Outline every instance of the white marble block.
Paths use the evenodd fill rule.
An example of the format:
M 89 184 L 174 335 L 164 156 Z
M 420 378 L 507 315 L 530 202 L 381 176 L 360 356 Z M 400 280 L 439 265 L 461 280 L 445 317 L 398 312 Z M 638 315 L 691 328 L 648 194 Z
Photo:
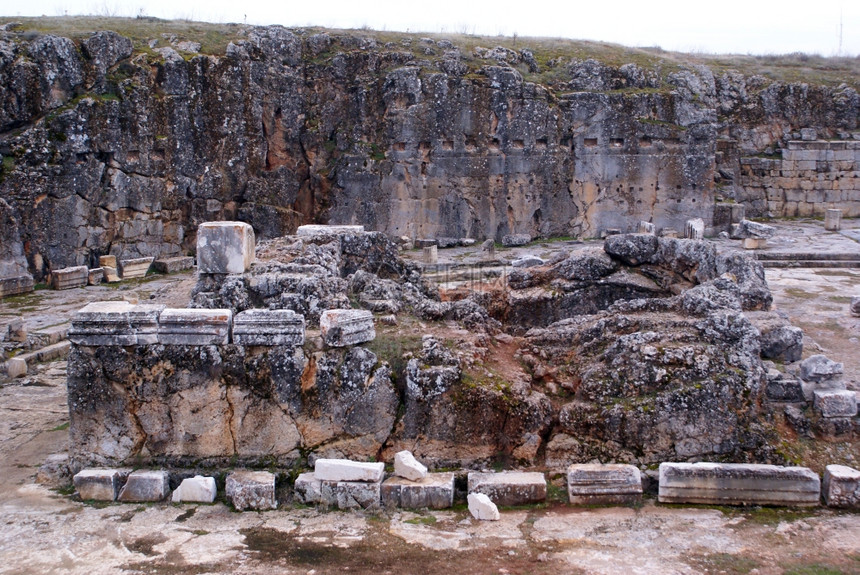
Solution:
M 232 320 L 232 312 L 228 309 L 182 309 L 166 308 L 160 313 L 158 339 L 160 344 L 171 345 L 223 345 L 229 343 L 230 332 Z
M 82 500 L 115 501 L 119 491 L 131 471 L 127 469 L 85 469 L 73 476 L 73 483 Z
M 317 459 L 315 463 L 315 476 L 318 480 L 327 481 L 374 482 L 378 482 L 382 481 L 384 473 L 384 463 L 380 462 L 359 462 L 343 459 Z
M 325 345 L 332 347 L 343 347 L 371 341 L 376 337 L 372 313 L 366 310 L 340 309 L 331 309 L 323 312 L 320 319 L 321 334 Z
M 215 478 L 196 475 L 196 476 L 184 479 L 173 493 L 172 498 L 173 503 L 191 502 L 200 503 L 213 503 L 217 493 Z
M 569 499 L 572 504 L 588 505 L 593 504 L 605 505 L 610 504 L 634 504 L 640 502 L 642 497 L 642 488 L 640 472 L 635 466 L 623 464 L 575 464 L 568 467 L 567 479 Z
M 843 465 L 828 465 L 824 471 L 823 492 L 825 504 L 832 507 L 856 509 L 860 509 L 860 471 Z
M 531 504 L 546 500 L 547 490 L 546 481 L 542 472 L 519 472 L 511 471 L 498 473 L 469 472 L 468 477 L 468 493 L 482 493 L 489 496 L 491 500 L 498 504 L 507 506 Z
M 414 481 L 422 479 L 427 475 L 427 468 L 415 459 L 411 452 L 407 451 L 402 451 L 395 454 L 394 463 L 394 472 L 397 476 Z
M 321 235 L 358 234 L 364 233 L 365 229 L 363 225 L 316 225 L 310 224 L 297 227 L 296 235 L 306 237 Z
M 228 221 L 226 222 L 207 222 L 199 225 L 197 235 L 197 255 L 198 269 L 200 273 L 220 274 L 243 273 L 249 269 L 254 260 L 255 252 L 255 237 L 253 229 L 248 223 Z
M 118 497 L 118 501 L 129 502 L 154 502 L 161 501 L 166 498 L 169 491 L 169 473 L 165 471 L 138 470 L 131 473 L 128 477 L 125 484 L 120 491 Z
M 496 505 L 488 496 L 482 493 L 470 493 L 467 497 L 469 511 L 474 518 L 479 520 L 496 521 L 500 520 L 500 514 Z
M 696 218 L 687 221 L 685 225 L 685 237 L 691 239 L 700 240 L 704 238 L 704 234 L 705 226 L 704 221 L 700 218 Z
M 291 310 L 250 309 L 236 314 L 233 320 L 233 342 L 238 345 L 259 346 L 274 346 L 278 345 L 295 346 L 303 346 L 305 331 L 305 321 L 303 316 Z
M 277 508 L 277 502 L 275 498 L 275 477 L 273 473 L 262 471 L 236 471 L 227 476 L 225 488 L 226 496 L 237 510 L 267 510 Z

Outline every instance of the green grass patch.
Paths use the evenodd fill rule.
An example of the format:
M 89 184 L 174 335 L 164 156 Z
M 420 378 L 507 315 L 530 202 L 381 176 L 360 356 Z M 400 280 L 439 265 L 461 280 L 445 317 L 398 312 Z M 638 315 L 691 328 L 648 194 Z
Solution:
M 64 423 L 59 425 L 49 430 L 48 431 L 52 432 L 68 430 L 70 426 L 70 422 L 66 422 Z
M 435 516 L 431 515 L 427 515 L 418 517 L 403 521 L 406 523 L 416 525 L 432 525 L 436 524 L 437 520 Z

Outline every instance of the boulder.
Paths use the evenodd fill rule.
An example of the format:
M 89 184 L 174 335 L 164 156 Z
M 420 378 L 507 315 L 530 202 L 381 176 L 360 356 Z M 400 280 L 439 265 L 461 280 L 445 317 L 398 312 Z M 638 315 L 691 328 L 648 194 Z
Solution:
M 658 246 L 658 238 L 654 235 L 650 233 L 639 233 L 637 234 L 625 234 L 609 236 L 604 242 L 604 250 L 612 257 L 618 259 L 626 265 L 637 266 L 650 261 L 657 252 Z
M 817 383 L 830 382 L 840 380 L 844 370 L 842 363 L 833 361 L 821 354 L 816 354 L 801 362 L 800 367 L 800 376 L 804 381 Z

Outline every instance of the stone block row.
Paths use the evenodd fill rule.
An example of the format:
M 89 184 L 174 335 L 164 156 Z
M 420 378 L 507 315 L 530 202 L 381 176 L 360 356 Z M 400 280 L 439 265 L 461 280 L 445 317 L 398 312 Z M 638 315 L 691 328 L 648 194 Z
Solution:
M 660 465 L 658 500 L 663 503 L 742 505 L 816 506 L 822 496 L 820 476 L 807 468 L 752 464 L 688 463 L 664 463 Z M 321 459 L 316 462 L 314 471 L 300 474 L 294 484 L 295 499 L 303 503 L 347 509 L 367 509 L 385 507 L 444 509 L 453 506 L 456 480 L 453 472 L 427 473 L 422 479 L 412 480 L 394 475 L 384 480 L 384 464 Z M 635 466 L 621 464 L 573 464 L 567 470 L 569 501 L 576 505 L 627 505 L 640 503 L 642 495 L 641 474 Z M 468 502 L 470 511 L 478 519 L 498 519 L 498 506 L 528 505 L 543 502 L 548 494 L 544 474 L 537 472 L 470 472 L 468 476 Z M 74 476 L 74 485 L 82 500 L 141 502 L 165 500 L 169 493 L 169 473 L 164 471 L 117 469 L 85 469 Z M 269 472 L 238 470 L 226 477 L 225 495 L 237 510 L 264 510 L 277 508 L 275 475 Z M 827 506 L 860 510 L 860 471 L 842 465 L 832 465 L 825 468 L 823 498 Z M 215 478 L 197 476 L 184 479 L 173 493 L 172 502 L 213 502 L 216 495 Z

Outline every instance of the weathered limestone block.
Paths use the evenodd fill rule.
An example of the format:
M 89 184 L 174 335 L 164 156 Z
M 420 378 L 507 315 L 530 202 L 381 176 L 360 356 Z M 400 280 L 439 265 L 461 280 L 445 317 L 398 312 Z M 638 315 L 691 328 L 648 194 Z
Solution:
M 743 239 L 743 245 L 744 249 L 749 250 L 756 250 L 763 249 L 767 247 L 767 238 L 757 238 L 749 237 Z
M 296 235 L 305 237 L 321 235 L 359 234 L 365 232 L 365 227 L 362 225 L 312 225 L 300 225 L 296 231 Z
M 4 363 L 6 375 L 11 379 L 24 376 L 28 371 L 27 361 L 21 357 L 14 357 L 9 359 Z
M 494 521 L 500 520 L 500 514 L 496 505 L 488 496 L 482 493 L 469 493 L 467 497 L 468 508 L 471 514 L 474 518 L 479 520 Z
M 800 376 L 804 381 L 820 383 L 823 382 L 831 382 L 840 379 L 844 371 L 844 367 L 842 363 L 833 361 L 821 354 L 816 354 L 801 362 Z
M 12 277 L 0 278 L 0 297 L 8 296 L 32 292 L 35 285 L 33 277 L 28 274 Z
M 96 285 L 100 285 L 104 277 L 104 269 L 100 267 L 96 268 L 89 269 L 88 273 L 88 277 L 87 284 L 91 286 Z
M 254 260 L 255 250 L 255 238 L 253 229 L 249 224 L 241 222 L 205 222 L 198 227 L 197 244 L 197 255 L 198 269 L 199 273 L 220 274 L 243 273 L 249 269 Z
M 384 462 L 360 462 L 343 459 L 321 459 L 315 461 L 315 477 L 319 480 L 333 482 L 381 482 L 384 474 Z
M 604 251 L 610 256 L 632 266 L 638 266 L 651 260 L 657 252 L 659 247 L 659 242 L 657 237 L 651 234 L 641 234 L 622 234 L 609 236 L 604 242 Z
M 828 465 L 825 469 L 823 484 L 823 495 L 825 504 L 831 507 L 855 509 L 860 509 L 860 471 L 847 466 L 837 465 Z
M 544 265 L 547 262 L 541 258 L 537 256 L 531 255 L 526 255 L 511 262 L 511 266 L 515 268 L 526 268 Z
M 250 309 L 239 313 L 233 319 L 233 342 L 238 345 L 276 346 L 276 345 L 299 346 L 304 345 L 305 323 L 304 317 L 291 310 Z
M 137 258 L 120 261 L 122 279 L 137 279 L 145 277 L 155 257 L 144 257 L 142 258 Z
M 130 326 L 137 337 L 137 345 L 149 345 L 158 343 L 159 324 L 160 316 L 166 306 L 162 304 L 140 304 L 132 306 L 128 313 L 128 318 Z
M 118 496 L 118 501 L 129 502 L 154 502 L 161 501 L 166 498 L 169 491 L 169 473 L 165 471 L 138 470 L 131 473 L 128 477 Z
M 769 377 L 766 389 L 766 398 L 772 401 L 783 402 L 805 402 L 805 397 L 801 381 L 796 377 L 784 374 L 779 374 L 779 376 L 772 379 Z
M 173 503 L 212 503 L 217 495 L 216 483 L 214 477 L 208 477 L 197 475 L 193 477 L 185 478 L 173 493 L 171 499 Z
M 102 266 L 103 274 L 103 278 L 105 282 L 110 283 L 115 283 L 121 281 L 118 271 L 116 267 L 106 266 Z
M 354 509 L 374 509 L 380 507 L 381 497 L 381 480 L 376 482 L 353 481 L 320 481 L 320 495 L 322 504 L 343 510 Z
M 73 476 L 73 483 L 82 500 L 115 501 L 119 491 L 131 471 L 127 469 L 85 469 Z
M 399 477 L 414 481 L 422 480 L 427 474 L 427 468 L 415 459 L 411 452 L 404 450 L 395 454 L 394 463 L 394 473 Z
M 438 263 L 438 248 L 435 244 L 431 246 L 427 246 L 422 248 L 422 261 L 426 264 L 432 265 Z
M 842 210 L 838 209 L 825 209 L 825 219 L 824 224 L 825 230 L 832 231 L 839 231 L 841 228 Z
M 225 488 L 226 496 L 237 510 L 265 510 L 274 509 L 278 506 L 275 497 L 275 474 L 263 471 L 236 471 L 227 476 Z
M 229 342 L 232 313 L 230 309 L 205 309 L 167 308 L 162 311 L 159 320 L 159 330 L 158 337 L 159 343 L 167 345 L 221 345 Z
M 663 228 L 660 232 L 660 237 L 665 238 L 678 238 L 679 236 L 677 230 L 670 228 Z
M 74 266 L 52 271 L 51 276 L 51 287 L 56 290 L 60 290 L 86 286 L 88 279 L 88 268 L 85 266 Z
M 847 417 L 854 417 L 857 413 L 857 403 L 856 392 L 849 390 L 814 390 L 814 408 L 821 416 L 826 418 Z
M 10 322 L 7 328 L 7 340 L 10 341 L 22 343 L 27 341 L 28 333 L 22 318 L 16 318 Z
M 117 259 L 115 255 L 103 255 L 99 257 L 99 267 L 109 267 L 114 269 L 118 269 L 118 264 Z
M 568 467 L 567 482 L 570 503 L 583 505 L 600 504 L 634 504 L 640 502 L 642 497 L 642 487 L 639 469 L 632 465 L 616 464 L 575 464 Z
M 820 478 L 809 468 L 751 464 L 685 463 L 662 463 L 659 468 L 659 484 L 658 501 L 666 503 L 691 503 L 706 504 L 814 506 L 818 504 L 820 493 Z
M 442 509 L 452 507 L 454 498 L 454 474 L 450 472 L 442 473 L 429 473 L 420 480 L 414 481 L 400 477 L 390 477 L 381 484 L 381 498 L 383 506 L 416 509 L 424 508 L 433 509 Z
M 325 344 L 331 347 L 343 347 L 371 341 L 376 337 L 372 313 L 366 310 L 336 309 L 324 311 L 320 318 L 321 335 Z
M 190 256 L 179 256 L 175 257 L 158 259 L 153 262 L 153 266 L 154 270 L 160 273 L 165 274 L 175 273 L 181 271 L 192 269 L 194 265 L 194 258 Z
M 131 325 L 129 315 L 134 306 L 126 301 L 92 302 L 76 313 L 72 320 L 68 335 L 70 341 L 75 344 L 92 346 L 113 345 L 128 346 L 137 345 L 138 337 Z
M 803 348 L 803 330 L 792 325 L 783 317 L 779 313 L 771 311 L 754 311 L 746 314 L 752 324 L 760 333 L 761 357 L 787 363 L 801 360 Z
M 733 227 L 732 237 L 736 239 L 746 239 L 750 238 L 769 239 L 776 233 L 776 229 L 772 226 L 750 220 L 745 219 L 738 222 L 737 227 Z
M 502 237 L 502 245 L 506 247 L 514 247 L 523 246 L 531 242 L 532 237 L 528 234 L 509 234 Z
M 656 235 L 656 227 L 653 223 L 644 221 L 640 221 L 638 227 L 637 233 Z
M 494 473 L 470 472 L 468 476 L 468 493 L 482 493 L 490 497 L 496 504 L 508 506 L 537 503 L 545 500 L 547 493 L 546 481 L 544 475 L 538 472 L 508 472 Z
M 71 477 L 71 470 L 69 466 L 69 458 L 68 453 L 56 453 L 48 456 L 45 461 L 38 469 L 35 479 L 36 483 L 53 487 L 58 487 L 67 486 L 68 482 Z
M 704 239 L 704 234 L 705 226 L 704 221 L 700 218 L 693 218 L 695 219 L 688 220 L 685 225 L 685 238 L 699 240 Z
M 294 485 L 294 495 L 299 502 L 311 505 L 322 503 L 322 482 L 316 478 L 314 472 L 306 472 L 299 475 L 296 479 Z

